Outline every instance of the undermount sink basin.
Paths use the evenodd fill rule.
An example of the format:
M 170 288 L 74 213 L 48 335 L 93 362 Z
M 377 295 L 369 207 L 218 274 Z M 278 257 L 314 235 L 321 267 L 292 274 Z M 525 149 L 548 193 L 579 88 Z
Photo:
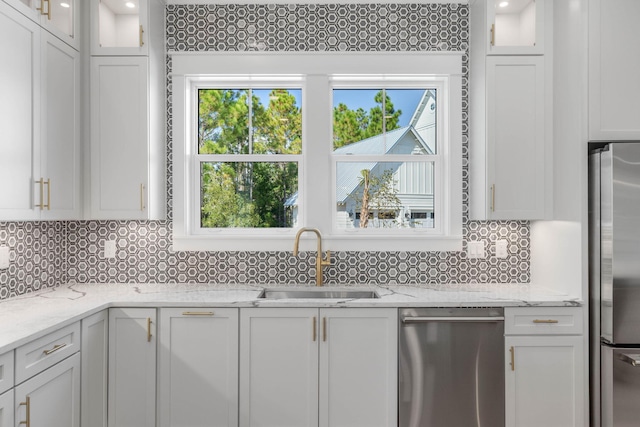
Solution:
M 307 288 L 301 289 L 296 288 L 292 289 L 264 289 L 257 298 L 270 299 L 367 299 L 380 298 L 376 291 L 364 289 L 339 289 L 317 288 Z

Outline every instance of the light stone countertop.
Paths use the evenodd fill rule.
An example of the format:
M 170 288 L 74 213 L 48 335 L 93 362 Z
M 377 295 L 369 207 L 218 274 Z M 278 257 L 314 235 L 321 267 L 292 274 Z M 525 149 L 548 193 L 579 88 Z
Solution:
M 380 294 L 380 299 L 303 299 L 267 300 L 257 298 L 264 288 L 283 288 L 292 286 L 272 285 L 259 286 L 255 285 L 234 286 L 215 284 L 76 284 L 43 290 L 10 299 L 0 301 L 0 354 L 4 353 L 41 336 L 109 307 L 289 307 L 437 307 L 540 306 L 581 306 L 583 301 L 549 290 L 543 290 L 524 284 L 501 285 L 497 284 L 443 285 L 432 288 L 428 287 L 356 285 L 345 286 L 350 289 L 359 288 L 375 289 Z

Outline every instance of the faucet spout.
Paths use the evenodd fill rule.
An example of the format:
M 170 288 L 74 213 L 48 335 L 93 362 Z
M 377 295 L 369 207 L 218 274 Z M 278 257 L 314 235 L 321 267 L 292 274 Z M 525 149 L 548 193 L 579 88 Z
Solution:
M 297 256 L 299 251 L 299 241 L 302 234 L 306 232 L 312 232 L 316 234 L 317 238 L 317 244 L 316 267 L 315 265 L 316 273 L 316 286 L 323 286 L 323 267 L 331 265 L 331 256 L 330 251 L 326 251 L 326 257 L 327 258 L 323 259 L 322 247 L 322 238 L 321 234 L 319 230 L 314 228 L 301 228 L 297 233 L 295 237 L 293 252 L 293 256 Z

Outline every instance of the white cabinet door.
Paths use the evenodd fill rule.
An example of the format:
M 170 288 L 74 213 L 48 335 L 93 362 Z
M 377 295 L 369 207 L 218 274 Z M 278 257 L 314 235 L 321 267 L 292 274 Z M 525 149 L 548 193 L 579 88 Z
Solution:
M 108 326 L 109 314 L 108 310 L 104 310 L 82 320 L 81 325 L 82 340 L 81 345 L 82 375 L 81 426 L 107 427 L 107 398 L 108 364 Z
M 80 219 L 81 213 L 80 178 L 80 60 L 79 53 L 62 42 L 57 38 L 46 32 L 42 32 L 41 119 L 41 173 L 36 179 L 43 178 L 43 202 L 47 206 L 41 211 L 42 219 L 59 220 L 67 220 Z
M 240 333 L 240 425 L 244 427 L 255 426 L 292 427 L 312 427 L 318 425 L 318 310 L 311 308 L 293 308 L 289 309 L 265 308 L 249 308 L 241 310 Z
M 3 63 L 0 84 L 0 174 L 0 180 L 3 184 L 0 188 L 0 220 L 27 220 L 39 218 L 40 213 L 34 207 L 35 188 L 34 177 L 39 175 L 39 170 L 34 170 L 34 165 L 39 165 L 40 160 L 39 111 L 37 99 L 40 92 L 40 29 L 37 25 L 4 3 L 0 2 L 0 48 Z
M 640 28 L 637 24 L 640 19 L 640 3 L 636 0 L 589 0 L 589 141 L 640 140 L 640 102 L 640 78 Z
M 507 336 L 505 340 L 506 398 L 506 427 L 584 427 L 584 414 L 583 397 L 584 389 L 583 336 Z
M 320 309 L 322 328 L 320 346 L 320 389 L 319 418 L 321 427 L 349 426 L 354 427 L 391 427 L 397 424 L 397 309 L 347 309 L 337 308 L 335 309 Z
M 148 166 L 149 162 L 148 139 L 148 57 L 91 57 L 91 219 L 148 219 Z
M 108 423 L 109 427 L 155 427 L 156 397 L 156 338 L 155 334 L 156 320 L 156 309 L 131 308 L 129 309 L 110 309 L 109 316 L 109 342 Z
M 14 427 L 14 391 L 15 390 L 11 389 L 0 395 L 0 427 Z
M 81 3 L 77 0 L 54 1 L 56 0 L 4 0 L 22 14 L 45 29 L 76 50 L 79 50 L 79 34 L 80 12 L 77 7 Z
M 91 55 L 108 55 L 113 56 L 134 55 L 139 56 L 148 54 L 149 36 L 149 19 L 148 15 L 149 5 L 149 0 L 133 0 L 129 2 L 133 7 L 129 7 L 123 2 L 119 2 L 95 0 L 90 0 Z
M 80 415 L 80 354 L 77 353 L 19 385 L 15 389 L 15 425 L 24 424 L 28 418 L 31 426 L 64 427 L 79 427 Z
M 493 56 L 487 58 L 487 183 L 485 190 L 487 195 L 487 219 L 543 219 L 545 214 L 545 105 L 544 58 L 540 56 L 518 57 L 499 57 Z
M 161 308 L 160 313 L 160 332 L 159 407 L 160 427 L 189 426 L 238 427 L 238 309 L 180 308 Z

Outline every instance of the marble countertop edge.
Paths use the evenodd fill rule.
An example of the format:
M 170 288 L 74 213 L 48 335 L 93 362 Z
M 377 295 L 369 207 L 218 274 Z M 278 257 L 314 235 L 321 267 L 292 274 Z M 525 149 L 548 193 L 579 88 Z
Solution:
M 258 298 L 264 288 L 289 288 L 293 286 L 273 285 L 239 285 L 235 286 L 212 284 L 70 284 L 51 289 L 47 289 L 0 301 L 0 354 L 4 353 L 107 308 L 116 307 L 202 307 L 206 306 L 225 307 L 270 307 L 274 308 L 295 307 L 351 307 L 355 308 L 374 307 L 485 307 L 582 306 L 583 300 L 552 291 L 531 287 L 525 284 L 443 285 L 433 288 L 424 286 L 362 285 L 347 285 L 339 288 L 375 289 L 381 297 L 374 299 L 302 299 L 268 300 Z

